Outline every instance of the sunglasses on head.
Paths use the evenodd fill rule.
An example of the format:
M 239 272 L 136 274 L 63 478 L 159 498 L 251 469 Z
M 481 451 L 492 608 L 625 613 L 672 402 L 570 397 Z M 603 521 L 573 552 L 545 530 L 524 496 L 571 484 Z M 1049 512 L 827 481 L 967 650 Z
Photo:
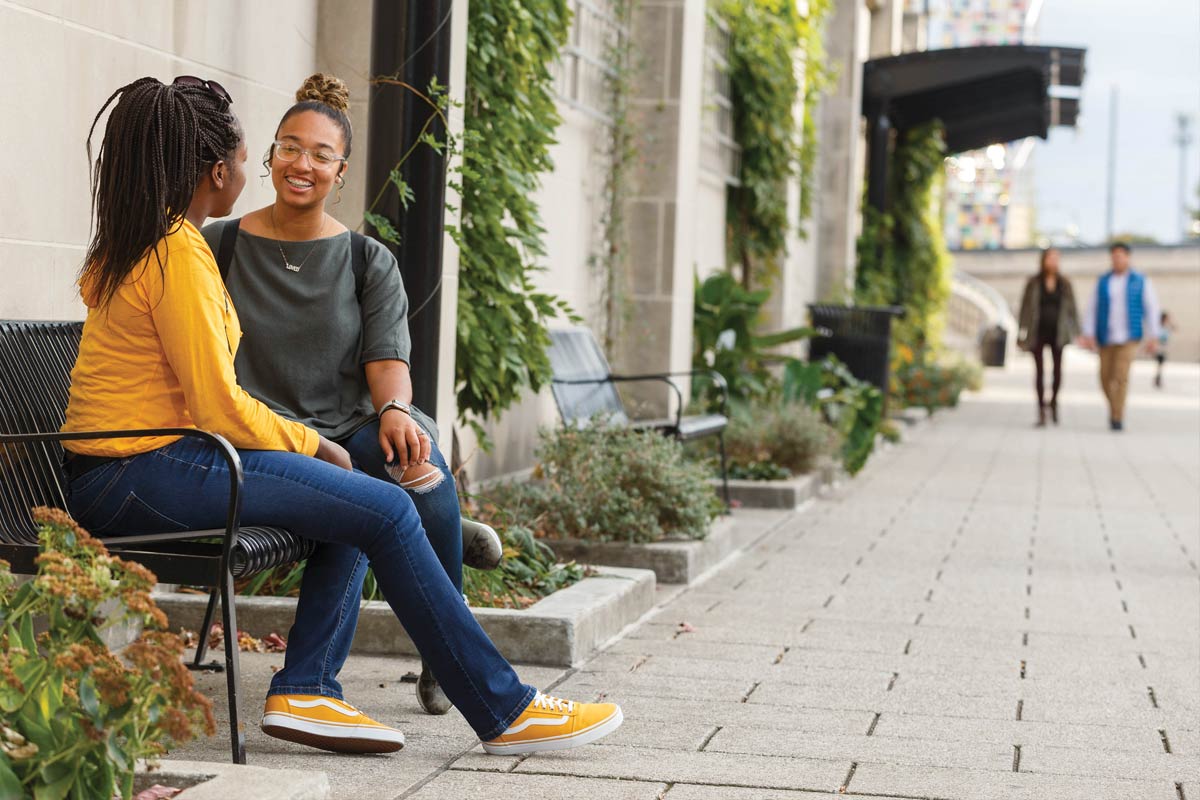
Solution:
M 232 98 L 229 93 L 222 85 L 215 81 L 202 79 L 196 76 L 185 75 L 177 77 L 173 82 L 173 85 L 189 87 L 203 88 L 222 98 L 227 102 L 232 104 Z

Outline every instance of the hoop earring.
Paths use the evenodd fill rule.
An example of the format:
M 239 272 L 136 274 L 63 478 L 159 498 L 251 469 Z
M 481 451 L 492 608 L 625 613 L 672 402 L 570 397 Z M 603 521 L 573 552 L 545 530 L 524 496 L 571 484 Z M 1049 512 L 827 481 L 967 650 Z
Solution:
M 341 194 L 342 190 L 345 186 L 345 180 L 340 174 L 335 180 L 338 188 L 336 194 L 334 204 L 339 204 L 341 201 Z

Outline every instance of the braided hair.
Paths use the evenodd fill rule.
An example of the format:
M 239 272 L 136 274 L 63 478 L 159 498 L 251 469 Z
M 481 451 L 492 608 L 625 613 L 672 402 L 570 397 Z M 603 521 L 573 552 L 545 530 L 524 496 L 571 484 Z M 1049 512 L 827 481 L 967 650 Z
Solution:
M 87 140 L 94 225 L 81 276 L 87 280 L 87 294 L 102 306 L 107 304 L 134 268 L 153 250 L 160 270 L 165 268 L 156 246 L 162 238 L 179 228 L 203 173 L 215 163 L 232 158 L 244 136 L 228 100 L 204 86 L 165 84 L 147 76 L 120 88 L 109 97 L 94 119 Z M 92 137 L 102 115 L 112 106 L 98 155 L 92 158 Z

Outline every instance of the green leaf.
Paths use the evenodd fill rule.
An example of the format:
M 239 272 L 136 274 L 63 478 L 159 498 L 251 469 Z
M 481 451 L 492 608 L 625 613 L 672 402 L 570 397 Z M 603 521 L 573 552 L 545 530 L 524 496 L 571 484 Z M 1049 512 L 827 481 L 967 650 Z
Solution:
M 375 228 L 381 239 L 390 243 L 399 245 L 401 242 L 401 238 L 399 233 L 394 226 L 391 221 L 382 215 L 372 212 L 365 212 L 364 218 L 368 224 Z
M 38 652 L 33 626 L 32 614 L 25 614 L 19 622 L 19 638 L 21 645 L 31 657 L 35 656 Z
M 99 703 L 99 699 L 92 678 L 89 676 L 82 679 L 79 683 L 79 689 L 78 693 L 81 707 L 91 720 L 98 725 L 101 723 L 101 711 Z
M 21 782 L 17 776 L 12 770 L 8 757 L 0 757 L 0 800 L 24 800 L 24 790 Z

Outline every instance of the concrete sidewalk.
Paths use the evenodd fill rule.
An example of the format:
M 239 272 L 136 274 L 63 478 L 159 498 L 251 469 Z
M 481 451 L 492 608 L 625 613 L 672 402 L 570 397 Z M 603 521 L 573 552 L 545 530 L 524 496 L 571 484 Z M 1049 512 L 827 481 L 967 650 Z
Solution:
M 989 374 L 987 389 L 955 411 L 940 413 L 910 442 L 876 460 L 859 478 L 802 514 L 744 514 L 764 532 L 757 544 L 698 587 L 663 594 L 663 603 L 647 620 L 577 671 L 521 670 L 526 679 L 573 699 L 609 698 L 624 705 L 626 725 L 598 746 L 519 759 L 484 756 L 459 717 L 428 718 L 415 709 L 411 685 L 395 682 L 411 662 L 356 657 L 347 669 L 347 697 L 383 720 L 403 725 L 409 746 L 394 757 L 335 757 L 267 739 L 255 730 L 257 706 L 249 702 L 251 764 L 328 770 L 337 798 L 598 798 L 690 800 L 785 800 L 836 794 L 890 798 L 1109 800 L 1200 800 L 1200 370 L 1185 366 L 1168 373 L 1168 390 L 1154 393 L 1146 366 L 1138 365 L 1125 434 L 1110 434 L 1096 388 L 1093 359 L 1070 358 L 1061 427 L 1035 431 L 1028 365 Z M 278 657 L 247 657 L 246 695 L 257 700 Z M 178 757 L 223 760 L 227 746 L 214 739 L 185 748 Z

